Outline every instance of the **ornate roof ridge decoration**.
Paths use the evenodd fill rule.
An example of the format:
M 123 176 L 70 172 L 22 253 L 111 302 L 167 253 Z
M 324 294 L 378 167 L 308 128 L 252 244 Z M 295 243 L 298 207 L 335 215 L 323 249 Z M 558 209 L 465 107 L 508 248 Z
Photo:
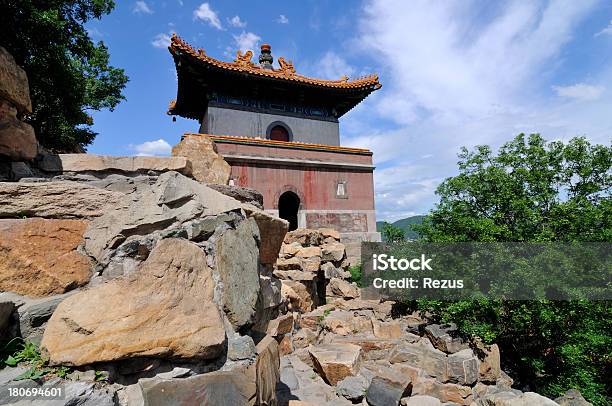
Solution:
M 296 141 L 279 141 L 262 138 L 257 138 L 241 136 L 221 135 L 198 133 L 186 133 L 181 137 L 183 138 L 187 136 L 202 136 L 211 138 L 213 140 L 231 142 L 239 142 L 253 144 L 258 144 L 266 146 L 279 146 L 310 149 L 317 149 L 335 152 L 345 152 L 361 154 L 371 154 L 370 149 L 349 147 L 320 144 L 307 143 Z
M 296 73 L 294 65 L 291 61 L 287 61 L 282 57 L 278 57 L 280 69 L 265 69 L 250 60 L 253 56 L 253 52 L 249 50 L 244 53 L 237 51 L 236 59 L 232 62 L 222 61 L 209 56 L 205 52 L 202 48 L 198 48 L 197 50 L 173 32 L 169 49 L 173 55 L 181 53 L 187 54 L 200 61 L 216 67 L 232 71 L 242 72 L 261 76 L 284 80 L 288 80 L 318 86 L 334 88 L 363 88 L 372 87 L 374 91 L 378 89 L 382 86 L 378 80 L 378 75 L 374 74 L 368 75 L 352 80 L 345 76 L 338 80 L 328 80 L 312 78 L 305 76 Z

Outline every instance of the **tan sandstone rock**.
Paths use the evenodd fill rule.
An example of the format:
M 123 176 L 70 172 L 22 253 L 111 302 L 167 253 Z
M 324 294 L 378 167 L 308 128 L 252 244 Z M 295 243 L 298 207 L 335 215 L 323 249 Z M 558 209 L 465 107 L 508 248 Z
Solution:
M 33 128 L 28 124 L 21 122 L 16 116 L 17 110 L 0 99 L 0 157 L 5 157 L 13 161 L 27 161 L 36 157 L 37 153 L 37 142 Z
M 305 281 L 282 280 L 281 294 L 291 305 L 291 311 L 298 311 L 303 313 L 310 312 L 316 304 L 316 300 L 314 296 L 316 291 L 310 284 Z
M 398 320 L 384 321 L 380 321 L 376 319 L 372 319 L 373 334 L 378 338 L 389 339 L 395 339 L 400 338 L 403 332 L 402 331 L 400 323 Z
M 129 277 L 117 279 L 73 295 L 62 302 L 49 320 L 41 345 L 54 365 L 59 364 L 77 366 L 137 357 L 148 357 L 190 359 L 212 359 L 222 354 L 225 332 L 219 310 L 213 302 L 214 281 L 204 253 L 196 244 L 180 239 L 164 239 L 156 246 L 137 272 Z
M 337 278 L 332 278 L 327 286 L 327 291 L 328 296 L 338 296 L 347 299 L 353 299 L 359 297 L 359 289 L 354 285 L 344 280 Z
M 280 249 L 290 224 L 285 220 L 272 215 L 251 205 L 243 205 L 243 208 L 249 218 L 253 218 L 256 222 L 261 235 L 266 237 L 261 240 L 259 250 L 260 262 L 263 264 L 274 264 L 278 258 Z
M 115 172 L 138 173 L 145 173 L 149 171 L 159 172 L 176 171 L 187 176 L 191 176 L 192 172 L 191 162 L 183 157 L 128 156 L 110 156 L 90 154 L 74 153 L 76 154 L 62 154 L 46 156 L 40 164 L 42 170 L 49 172 Z
M 2 47 L 0 47 L 0 99 L 4 99 L 12 103 L 21 114 L 32 112 L 32 108 L 29 90 L 28 78 L 24 70 L 18 66 L 11 54 Z
M 330 385 L 335 385 L 346 377 L 355 375 L 358 371 L 360 362 L 361 348 L 353 344 L 337 344 L 323 344 L 309 347 L 309 352 L 316 370 Z
M 479 343 L 478 348 L 478 354 L 481 358 L 481 361 L 479 371 L 480 381 L 494 383 L 501 377 L 501 364 L 500 366 L 501 358 L 499 348 L 497 344 L 486 346 L 483 344 Z
M 302 248 L 295 254 L 297 257 L 304 258 L 308 258 L 316 256 L 321 256 L 321 248 L 316 246 L 309 246 L 311 247 L 306 247 Z
M 339 242 L 330 242 L 322 245 L 322 259 L 324 260 L 337 262 L 342 261 L 345 255 L 345 245 Z
M 322 235 L 325 239 L 329 237 L 339 241 L 341 237 L 339 232 L 336 230 L 329 228 L 319 228 L 318 230 Z
M 195 179 L 203 183 L 226 184 L 228 183 L 231 170 L 230 166 L 217 152 L 216 144 L 209 137 L 193 134 L 186 134 L 183 138 L 172 150 L 172 156 L 185 157 L 191 161 L 192 165 L 192 174 Z
M 289 314 L 282 315 L 275 319 L 270 321 L 268 325 L 267 334 L 274 337 L 280 336 L 292 332 L 294 322 L 292 314 L 288 313 Z
M 280 378 L 280 359 L 279 350 L 277 342 L 272 336 L 268 335 L 261 340 L 256 346 L 257 358 L 256 364 L 257 372 L 256 382 L 257 384 L 257 405 L 276 405 L 276 385 Z
M 24 295 L 40 297 L 55 294 L 60 294 L 86 284 L 91 276 L 91 265 L 89 259 L 76 251 L 77 246 L 83 242 L 83 236 L 87 223 L 81 220 L 62 220 L 34 218 L 30 219 L 0 220 L 0 290 L 14 292 Z
M 53 218 L 80 218 L 89 219 L 101 216 L 117 204 L 124 195 L 118 192 L 109 191 L 75 182 L 63 181 L 32 183 L 20 182 L 0 182 L 0 217 L 19 217 L 23 216 Z
M 428 395 L 436 398 L 443 402 L 452 402 L 461 405 L 470 405 L 473 399 L 472 388 L 468 386 L 464 386 L 450 383 L 443 384 L 431 378 L 427 378 L 419 377 L 416 382 L 413 382 L 412 395 Z

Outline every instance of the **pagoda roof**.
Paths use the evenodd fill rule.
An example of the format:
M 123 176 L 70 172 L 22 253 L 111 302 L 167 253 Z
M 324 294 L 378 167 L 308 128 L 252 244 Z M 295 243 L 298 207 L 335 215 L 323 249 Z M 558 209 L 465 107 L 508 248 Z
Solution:
M 174 59 L 176 67 L 179 84 L 177 99 L 170 103 L 168 114 L 185 116 L 191 118 L 200 118 L 194 110 L 194 106 L 186 106 L 193 103 L 192 97 L 182 97 L 181 93 L 193 93 L 193 85 L 186 83 L 196 76 L 207 76 L 207 87 L 218 85 L 219 81 L 209 79 L 214 76 L 218 77 L 232 75 L 251 81 L 272 80 L 276 89 L 282 87 L 287 89 L 307 92 L 312 97 L 316 94 L 318 99 L 325 99 L 332 95 L 337 106 L 338 117 L 345 113 L 374 91 L 380 89 L 381 85 L 376 74 L 369 75 L 351 80 L 346 76 L 336 80 L 327 80 L 309 77 L 296 73 L 295 67 L 291 61 L 287 61 L 282 57 L 278 58 L 279 68 L 265 68 L 251 60 L 253 56 L 253 52 L 249 50 L 244 53 L 238 50 L 236 58 L 233 62 L 222 61 L 210 56 L 201 48 L 196 49 L 174 33 L 168 48 Z M 189 65 L 192 69 L 188 72 L 184 65 Z M 200 110 L 201 106 L 195 110 Z

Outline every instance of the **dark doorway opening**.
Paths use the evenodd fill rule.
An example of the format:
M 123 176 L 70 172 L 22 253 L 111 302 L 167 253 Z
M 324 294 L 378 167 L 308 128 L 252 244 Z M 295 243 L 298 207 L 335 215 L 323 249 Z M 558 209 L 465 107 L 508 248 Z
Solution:
M 270 138 L 271 140 L 280 141 L 289 141 L 290 139 L 288 130 L 284 127 L 280 125 L 275 125 L 270 131 Z
M 300 204 L 300 200 L 298 196 L 294 192 L 288 191 L 282 194 L 279 198 L 278 206 L 279 212 L 279 217 L 288 221 L 289 223 L 289 231 L 292 231 L 298 228 L 298 213 Z

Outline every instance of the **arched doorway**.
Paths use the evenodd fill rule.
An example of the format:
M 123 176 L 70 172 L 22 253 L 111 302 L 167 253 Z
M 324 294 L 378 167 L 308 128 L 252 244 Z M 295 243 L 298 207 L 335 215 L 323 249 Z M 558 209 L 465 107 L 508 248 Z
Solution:
M 290 139 L 288 130 L 284 127 L 280 125 L 275 125 L 275 126 L 271 128 L 269 136 L 271 140 L 280 141 L 289 141 Z
M 298 228 L 298 213 L 300 205 L 300 200 L 297 194 L 291 191 L 285 191 L 279 198 L 278 205 L 279 213 L 279 217 L 288 221 L 289 223 L 289 231 L 292 231 Z

